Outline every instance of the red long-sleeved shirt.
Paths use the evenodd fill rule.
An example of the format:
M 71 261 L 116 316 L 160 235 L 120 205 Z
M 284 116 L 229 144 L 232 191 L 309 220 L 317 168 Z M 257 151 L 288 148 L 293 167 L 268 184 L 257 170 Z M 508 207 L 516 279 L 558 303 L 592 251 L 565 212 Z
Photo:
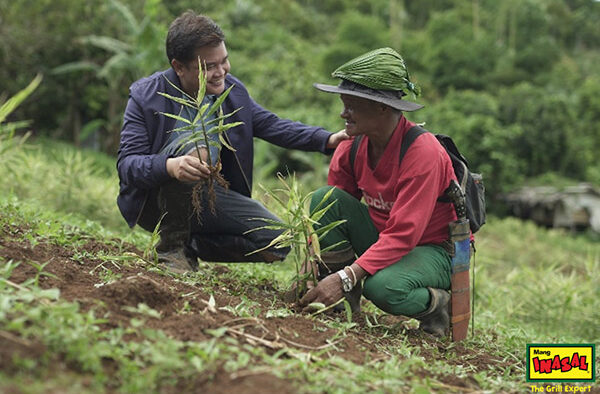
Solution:
M 371 169 L 368 164 L 367 151 L 369 140 L 366 136 L 362 139 L 356 154 L 354 170 L 350 169 L 350 152 L 352 140 L 342 142 L 336 150 L 331 161 L 328 178 L 328 184 L 344 190 L 359 199 L 363 198 L 368 207 L 370 216 L 379 233 L 379 239 L 363 255 L 358 258 L 357 263 L 371 275 L 380 270 L 398 261 L 416 246 L 426 244 L 438 244 L 448 239 L 448 224 L 457 218 L 452 204 L 437 201 L 447 188 L 452 179 L 456 179 L 450 158 L 433 134 L 425 133 L 415 140 L 407 151 L 400 166 L 398 166 L 401 143 L 405 134 L 414 124 L 402 116 L 386 148 L 375 169 Z

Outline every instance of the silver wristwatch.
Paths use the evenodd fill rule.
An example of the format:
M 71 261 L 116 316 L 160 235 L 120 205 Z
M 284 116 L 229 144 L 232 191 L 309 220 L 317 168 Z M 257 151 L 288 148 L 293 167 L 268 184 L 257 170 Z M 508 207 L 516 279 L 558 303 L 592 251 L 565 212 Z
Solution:
M 337 273 L 342 281 L 342 283 L 343 291 L 347 293 L 351 291 L 353 287 L 353 283 L 352 281 L 343 269 L 339 271 L 337 271 Z

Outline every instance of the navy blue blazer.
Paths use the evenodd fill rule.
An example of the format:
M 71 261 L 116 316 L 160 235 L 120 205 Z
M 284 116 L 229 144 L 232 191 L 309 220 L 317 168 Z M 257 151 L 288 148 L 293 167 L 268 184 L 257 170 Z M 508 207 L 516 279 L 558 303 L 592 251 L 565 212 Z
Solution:
M 143 228 L 152 231 L 158 221 L 159 213 L 155 197 L 158 189 L 161 184 L 171 179 L 166 170 L 167 155 L 158 154 L 167 137 L 167 132 L 174 128 L 175 120 L 159 113 L 179 113 L 181 105 L 156 93 L 165 92 L 174 96 L 181 96 L 166 80 L 165 77 L 180 88 L 179 78 L 171 68 L 134 82 L 130 88 L 129 99 L 125 110 L 117 162 L 117 168 L 120 181 L 120 191 L 117 200 L 118 207 L 130 227 L 137 225 L 141 214 L 144 210 L 144 223 L 139 223 Z M 251 191 L 245 183 L 242 170 L 252 188 L 253 149 L 253 138 L 257 137 L 285 148 L 332 153 L 326 147 L 330 133 L 322 128 L 307 126 L 301 123 L 281 118 L 257 104 L 250 96 L 241 81 L 229 74 L 226 78 L 225 88 L 236 84 L 222 105 L 225 115 L 239 108 L 243 108 L 225 122 L 233 122 L 242 121 L 243 125 L 230 129 L 227 133 L 239 159 L 240 165 L 236 161 L 234 153 L 225 148 L 221 151 L 222 174 L 230 184 L 230 189 L 250 197 Z

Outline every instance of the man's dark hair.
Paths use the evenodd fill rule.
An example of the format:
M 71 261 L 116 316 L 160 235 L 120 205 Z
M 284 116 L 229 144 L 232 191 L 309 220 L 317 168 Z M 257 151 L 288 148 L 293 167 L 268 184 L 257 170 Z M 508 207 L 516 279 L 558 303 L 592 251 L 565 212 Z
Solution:
M 166 52 L 170 63 L 174 58 L 183 63 L 187 63 L 195 58 L 197 49 L 206 46 L 210 46 L 215 47 L 225 40 L 224 34 L 220 27 L 211 19 L 206 16 L 196 14 L 193 10 L 188 10 L 175 19 L 171 24 L 168 31 L 166 42 Z

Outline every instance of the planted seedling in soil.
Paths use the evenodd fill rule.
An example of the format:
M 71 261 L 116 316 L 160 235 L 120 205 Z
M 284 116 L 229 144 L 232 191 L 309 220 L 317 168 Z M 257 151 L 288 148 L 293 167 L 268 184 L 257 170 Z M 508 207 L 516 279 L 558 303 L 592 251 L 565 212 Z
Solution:
M 229 141 L 226 131 L 244 123 L 242 122 L 234 122 L 225 124 L 224 120 L 235 114 L 241 107 L 228 114 L 224 114 L 221 106 L 235 85 L 233 85 L 226 90 L 212 103 L 204 103 L 206 92 L 206 77 L 205 70 L 199 57 L 198 62 L 198 75 L 199 85 L 196 97 L 190 96 L 166 78 L 169 84 L 182 94 L 182 97 L 176 97 L 163 92 L 157 93 L 181 105 L 180 114 L 160 113 L 184 124 L 185 125 L 174 129 L 168 133 L 176 132 L 184 135 L 179 144 L 179 152 L 191 145 L 196 156 L 207 165 L 210 173 L 207 178 L 203 178 L 196 183 L 192 191 L 192 202 L 195 212 L 199 217 L 203 207 L 203 191 L 206 187 L 209 208 L 214 214 L 216 197 L 215 190 L 215 183 L 227 188 L 228 184 L 221 174 L 220 150 L 223 146 L 235 152 Z M 217 158 L 211 157 L 210 146 L 218 148 Z M 184 109 L 194 114 L 190 119 L 182 114 Z
M 323 249 L 320 248 L 320 240 L 330 231 L 347 220 L 336 221 L 315 230 L 314 226 L 333 205 L 336 201 L 326 204 L 334 189 L 326 193 L 322 199 L 312 211 L 307 213 L 306 206 L 313 193 L 303 193 L 294 175 L 288 177 L 288 182 L 282 174 L 277 175 L 284 188 L 264 191 L 278 204 L 282 207 L 285 213 L 281 222 L 264 218 L 259 219 L 269 224 L 258 228 L 249 230 L 249 232 L 261 229 L 281 230 L 281 234 L 264 247 L 254 251 L 248 254 L 258 253 L 272 247 L 279 248 L 291 248 L 290 254 L 295 264 L 296 274 L 288 291 L 284 297 L 287 302 L 298 301 L 304 293 L 316 284 L 319 264 L 327 268 L 321 257 L 321 253 L 335 248 L 346 241 L 340 242 Z M 286 197 L 282 200 L 277 193 L 281 193 Z

